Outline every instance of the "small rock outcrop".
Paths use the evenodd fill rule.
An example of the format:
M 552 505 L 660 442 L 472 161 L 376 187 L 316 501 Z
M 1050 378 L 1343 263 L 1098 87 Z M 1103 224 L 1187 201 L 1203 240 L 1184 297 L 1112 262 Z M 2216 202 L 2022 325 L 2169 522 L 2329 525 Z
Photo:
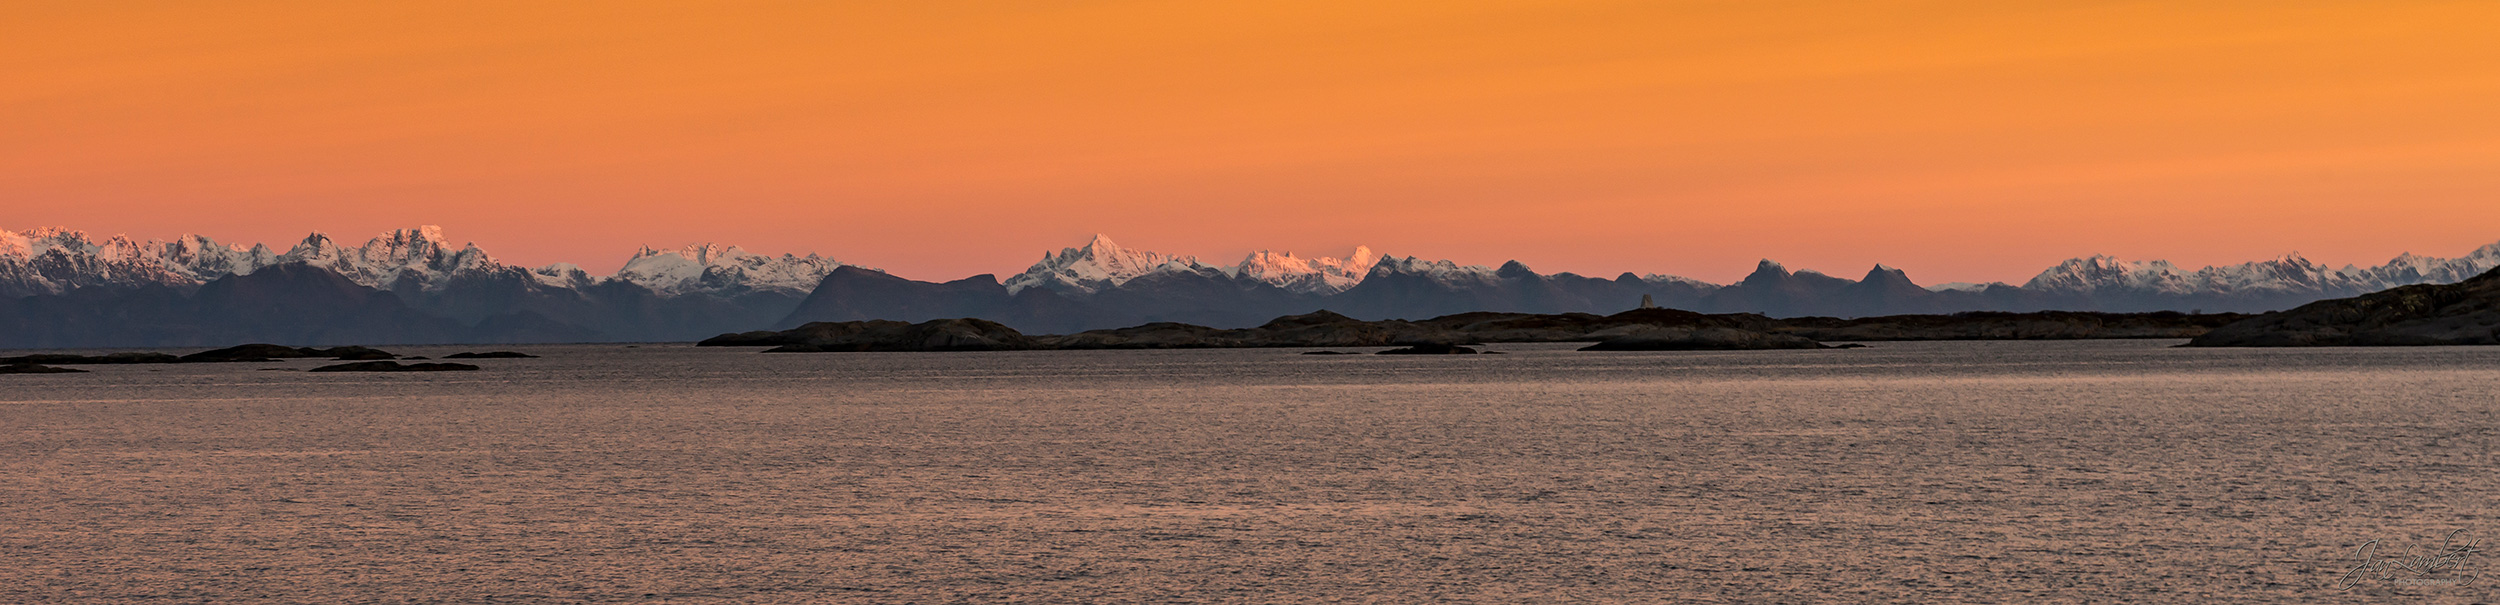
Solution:
M 29 363 L 13 363 L 0 366 L 0 374 L 41 374 L 64 373 L 84 373 L 88 371 L 78 369 L 53 367 Z
M 466 352 L 456 353 L 444 356 L 444 359 L 498 359 L 521 358 L 537 358 L 538 356 L 518 352 L 506 351 L 493 351 L 491 352 Z
M 271 344 L 247 344 L 237 346 L 200 352 L 181 356 L 180 361 L 186 363 L 219 362 L 245 362 L 268 361 L 282 359 L 316 357 L 319 350 Z
M 2351 298 L 2315 302 L 2285 311 L 2268 313 L 2214 329 L 2189 341 L 2188 347 L 2378 346 L 2473 345 L 2500 345 L 2500 268 L 2454 284 L 2405 286 Z
M 452 363 L 426 363 L 402 364 L 392 361 L 366 361 L 317 367 L 306 371 L 311 372 L 425 372 L 448 371 L 474 371 L 481 368 L 475 365 Z
M 1375 354 L 1382 355 L 1435 355 L 1458 354 L 1478 354 L 1482 352 L 1471 347 L 1442 343 L 1421 343 L 1410 346 L 1380 351 Z

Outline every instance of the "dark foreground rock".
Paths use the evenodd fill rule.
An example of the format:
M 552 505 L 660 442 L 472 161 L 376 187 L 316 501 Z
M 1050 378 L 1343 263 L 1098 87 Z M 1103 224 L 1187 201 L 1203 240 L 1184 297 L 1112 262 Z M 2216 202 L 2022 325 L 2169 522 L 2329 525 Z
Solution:
M 447 371 L 474 371 L 481 368 L 475 365 L 452 363 L 428 363 L 402 364 L 392 361 L 369 361 L 323 366 L 310 369 L 309 372 L 424 372 Z
M 508 351 L 479 352 L 466 352 L 456 353 L 444 356 L 445 359 L 496 359 L 519 358 L 536 358 L 537 356 L 523 353 Z
M 63 373 L 85 373 L 86 370 L 53 367 L 28 363 L 13 363 L 0 366 L 0 374 L 40 374 Z
M 1777 334 L 1723 327 L 1666 327 L 1635 331 L 1610 338 L 1579 350 L 1586 351 L 1675 351 L 1730 350 L 1821 349 L 1829 347 L 1809 338 L 1786 334 Z
M 170 354 L 147 352 L 126 352 L 95 356 L 68 354 L 40 354 L 0 358 L 0 364 L 100 365 L 177 363 L 179 358 Z
M 345 346 L 325 349 L 291 347 L 280 345 L 260 343 L 242 345 L 181 356 L 178 360 L 183 363 L 222 362 L 252 362 L 304 358 L 332 358 L 342 360 L 374 360 L 395 359 L 397 355 L 371 348 L 358 346 Z
M 1438 343 L 1424 343 L 1406 347 L 1380 351 L 1375 354 L 1384 355 L 1435 355 L 1458 354 L 1478 354 L 1482 352 L 1472 347 Z
M 700 342 L 697 346 L 774 346 L 766 352 L 863 352 L 1028 350 L 1045 348 L 1040 341 L 995 322 L 968 318 L 935 320 L 914 324 L 892 321 L 815 322 L 780 332 L 752 332 L 720 336 Z
M 2190 341 L 2186 346 L 2203 347 L 2363 346 L 2500 345 L 2500 269 L 2496 269 L 2455 284 L 2406 286 L 2351 298 L 2314 302 L 2289 310 L 2265 314 L 2217 328 Z

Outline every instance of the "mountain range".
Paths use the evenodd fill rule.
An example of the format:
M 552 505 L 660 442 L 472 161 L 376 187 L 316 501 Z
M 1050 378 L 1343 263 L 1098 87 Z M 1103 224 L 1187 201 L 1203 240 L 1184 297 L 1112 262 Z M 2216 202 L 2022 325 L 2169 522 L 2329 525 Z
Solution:
M 715 243 L 635 251 L 613 275 L 596 276 L 568 262 L 532 268 L 507 265 L 472 244 L 453 247 L 437 227 L 390 231 L 352 247 L 315 232 L 282 253 L 264 245 L 229 245 L 199 236 L 147 242 L 56 228 L 0 232 L 0 348 L 220 345 L 276 340 L 299 345 L 455 342 L 686 341 L 723 333 L 827 321 L 986 318 L 1032 333 L 1063 333 L 1167 321 L 1231 328 L 1324 309 L 1363 319 L 1424 318 L 1473 311 L 1537 313 L 1616 312 L 1642 304 L 1713 313 L 1850 317 L 1978 311 L 2268 311 L 2412 284 L 2456 282 L 2500 265 L 2500 243 L 2452 259 L 2405 254 L 2381 266 L 2330 268 L 2295 256 L 2187 271 L 2166 261 L 2125 261 L 2101 255 L 2065 261 L 2022 283 L 1918 285 L 1901 270 L 1877 264 L 1858 280 L 1789 269 L 1766 259 L 1741 281 L 1722 285 L 1676 276 L 1621 274 L 1611 279 L 1535 271 L 1516 261 L 1493 267 L 1384 255 L 1363 247 L 1340 259 L 1260 250 L 1231 265 L 1123 247 L 1106 237 L 1044 255 L 1032 266 L 1003 280 L 987 274 L 942 283 L 913 280 L 815 255 L 762 255 Z

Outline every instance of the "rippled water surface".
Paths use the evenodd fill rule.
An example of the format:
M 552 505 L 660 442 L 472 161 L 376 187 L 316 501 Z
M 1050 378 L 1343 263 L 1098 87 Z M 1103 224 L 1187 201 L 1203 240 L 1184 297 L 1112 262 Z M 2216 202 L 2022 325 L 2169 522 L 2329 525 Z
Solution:
M 2170 341 L 1882 343 L 1860 350 L 1717 353 L 1578 353 L 1559 345 L 1497 345 L 1507 356 L 1303 356 L 1292 350 L 779 355 L 672 345 L 523 346 L 543 359 L 483 360 L 474 374 L 304 374 L 315 362 L 92 367 L 94 374 L 0 376 L 0 602 L 263 601 L 302 602 L 1598 602 L 2491 601 L 2500 573 L 2473 551 L 2423 575 L 2366 562 L 2441 552 L 2450 538 L 2493 537 L 2500 348 L 2187 350 Z M 439 356 L 459 348 L 393 347 L 396 352 Z

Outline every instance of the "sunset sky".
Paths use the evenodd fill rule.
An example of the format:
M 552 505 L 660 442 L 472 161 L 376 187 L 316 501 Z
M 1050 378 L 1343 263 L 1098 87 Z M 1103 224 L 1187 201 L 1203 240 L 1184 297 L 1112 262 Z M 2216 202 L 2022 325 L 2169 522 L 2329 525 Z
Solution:
M 2375 264 L 2404 251 L 2451 257 L 2500 239 L 2500 3 L 2488 2 L 1016 2 L 21 2 L 0 5 L 0 229 L 60 226 L 153 239 L 188 233 L 282 246 L 318 229 L 355 242 L 388 229 L 435 223 L 517 265 L 567 261 L 612 271 L 635 246 L 721 241 L 761 252 L 815 252 L 925 280 L 1019 271 L 1039 255 L 1104 232 L 1130 246 L 1230 263 L 1256 248 L 1338 256 L 1360 243 L 1390 253 L 1607 276 L 1628 270 L 1732 281 L 1763 257 L 1853 278 L 1880 261 L 1922 282 L 2020 280 L 2063 258 L 2099 253 L 2204 266 L 2301 252 L 2318 262 Z

